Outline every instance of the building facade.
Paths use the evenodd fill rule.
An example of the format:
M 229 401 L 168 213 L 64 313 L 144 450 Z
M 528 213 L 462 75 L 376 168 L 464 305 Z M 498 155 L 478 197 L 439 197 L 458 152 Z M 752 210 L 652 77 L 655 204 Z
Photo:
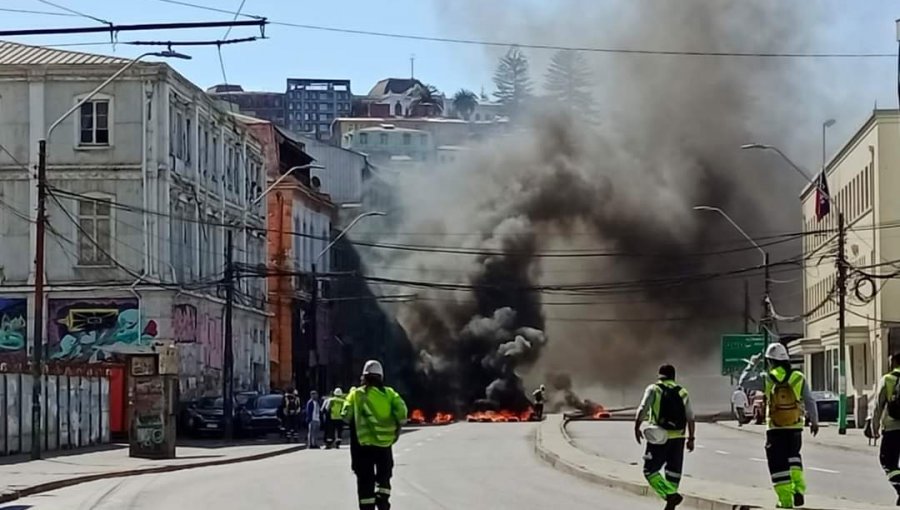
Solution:
M 367 158 L 376 165 L 386 165 L 406 163 L 413 164 L 427 163 L 434 160 L 435 149 L 432 137 L 429 132 L 417 129 L 399 128 L 391 124 L 383 124 L 379 126 L 368 127 L 345 134 L 342 138 L 342 147 L 366 154 Z
M 288 78 L 285 96 L 285 115 L 286 121 L 283 126 L 296 133 L 308 134 L 320 139 L 330 139 L 330 125 L 338 117 L 349 115 L 351 111 L 352 94 L 349 80 L 332 80 L 300 79 Z
M 223 311 L 226 229 L 233 233 L 235 263 L 255 265 L 265 263 L 265 203 L 255 202 L 265 183 L 262 150 L 254 138 L 207 94 L 164 63 L 138 63 L 60 123 L 47 142 L 47 200 L 45 338 L 48 360 L 87 363 L 109 360 L 126 353 L 147 351 L 157 341 L 172 341 L 178 346 L 182 398 L 221 393 L 224 343 Z M 130 60 L 0 42 L 0 223 L 0 305 L 3 309 L 2 361 L 24 357 L 33 340 L 35 215 L 38 185 L 31 169 L 37 165 L 37 146 L 52 123 Z M 239 279 L 234 310 L 235 389 L 265 389 L 268 385 L 268 353 L 265 279 Z
M 263 119 L 280 126 L 285 126 L 285 94 L 276 92 L 244 91 L 240 85 L 217 85 L 206 90 L 210 95 L 228 102 L 234 104 L 239 112 L 257 118 Z
M 900 221 L 900 204 L 893 193 L 900 190 L 900 147 L 896 142 L 900 136 L 900 116 L 897 111 L 877 110 L 827 165 L 828 190 L 833 200 L 830 213 L 819 221 L 815 215 L 816 190 L 809 185 L 802 194 L 802 208 L 804 227 L 804 254 L 808 265 L 804 272 L 804 302 L 806 315 L 803 338 L 790 344 L 791 354 L 802 356 L 813 389 L 838 392 L 840 379 L 838 369 L 839 353 L 838 314 L 835 263 L 837 212 L 843 211 L 847 228 L 845 247 L 847 260 L 851 267 L 847 296 L 846 333 L 847 386 L 851 401 L 848 407 L 860 426 L 873 401 L 880 376 L 889 369 L 888 358 L 890 354 L 900 352 L 900 282 L 891 278 L 880 278 L 896 271 L 896 261 L 900 259 L 900 240 L 888 226 Z

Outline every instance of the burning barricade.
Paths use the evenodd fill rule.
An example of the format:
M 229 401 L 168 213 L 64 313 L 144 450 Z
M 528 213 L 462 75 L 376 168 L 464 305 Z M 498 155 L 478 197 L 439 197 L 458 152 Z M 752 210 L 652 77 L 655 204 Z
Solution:
M 451 413 L 439 411 L 429 420 L 424 411 L 420 409 L 413 409 L 408 419 L 408 423 L 412 425 L 443 425 L 455 422 L 455 416 Z
M 466 418 L 467 422 L 488 423 L 500 423 L 523 422 L 531 421 L 534 417 L 534 413 L 532 408 L 528 407 L 525 411 L 517 412 L 506 410 L 493 411 L 495 410 L 478 411 L 468 414 Z

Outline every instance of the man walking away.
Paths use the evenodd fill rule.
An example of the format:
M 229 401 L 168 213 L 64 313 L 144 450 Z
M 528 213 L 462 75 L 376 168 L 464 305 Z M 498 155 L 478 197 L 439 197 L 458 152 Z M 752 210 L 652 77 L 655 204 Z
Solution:
M 543 416 L 544 402 L 544 398 L 545 386 L 540 384 L 540 387 L 533 392 L 534 408 L 534 415 L 537 421 L 541 421 Z
M 742 427 L 747 422 L 746 411 L 749 406 L 748 397 L 742 388 L 738 385 L 732 395 L 731 401 L 734 410 L 734 414 L 737 420 L 739 427 Z
M 390 510 L 391 481 L 393 465 L 392 446 L 398 439 L 401 426 L 406 422 L 408 412 L 406 404 L 397 392 L 384 384 L 384 371 L 381 363 L 375 360 L 370 360 L 364 365 L 362 386 L 352 390 L 346 399 L 342 414 L 344 420 L 352 425 L 352 431 L 358 444 L 351 447 L 351 466 L 357 478 L 357 488 L 360 510 Z
M 306 420 L 308 427 L 308 435 L 307 448 L 312 449 L 316 449 L 320 448 L 318 438 L 321 426 L 321 403 L 318 397 L 318 393 L 314 389 L 310 394 L 310 398 L 305 407 L 306 416 Z
M 282 415 L 283 413 L 285 434 L 287 442 L 298 441 L 299 436 L 301 405 L 301 401 L 296 390 L 289 389 L 284 395 L 283 408 Z
M 342 389 L 338 387 L 334 389 L 332 396 L 325 400 L 323 407 L 323 413 L 325 421 L 325 443 L 326 449 L 335 448 L 339 448 L 341 444 L 341 439 L 343 428 L 343 420 L 341 415 L 343 410 L 344 401 Z
M 792 508 L 803 505 L 805 501 L 806 485 L 801 458 L 802 436 L 804 425 L 804 406 L 810 422 L 810 431 L 814 437 L 818 432 L 818 416 L 816 404 L 803 373 L 792 369 L 786 348 L 781 343 L 771 343 L 766 350 L 765 356 L 768 367 L 764 380 L 764 408 L 768 416 L 767 427 L 766 456 L 771 477 L 778 500 L 778 508 Z
M 890 359 L 892 370 L 883 376 L 881 386 L 871 423 L 873 438 L 877 440 L 879 436 L 884 435 L 880 448 L 880 463 L 891 484 L 898 495 L 896 506 L 900 506 L 900 353 L 894 353 Z
M 692 453 L 695 442 L 695 420 L 687 390 L 675 383 L 675 367 L 667 364 L 659 367 L 659 381 L 647 387 L 635 418 L 634 433 L 639 445 L 644 438 L 644 434 L 641 430 L 641 424 L 648 420 L 651 426 L 647 431 L 647 442 L 643 469 L 644 475 L 652 489 L 666 502 L 666 510 L 674 510 L 684 499 L 677 491 L 682 477 L 685 446 Z

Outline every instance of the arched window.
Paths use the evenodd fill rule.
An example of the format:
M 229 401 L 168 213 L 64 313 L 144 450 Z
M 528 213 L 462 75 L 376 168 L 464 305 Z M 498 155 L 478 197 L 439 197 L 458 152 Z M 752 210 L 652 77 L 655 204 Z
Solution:
M 394 110 L 394 116 L 399 117 L 403 116 L 403 111 L 401 103 L 399 101 L 395 103 Z

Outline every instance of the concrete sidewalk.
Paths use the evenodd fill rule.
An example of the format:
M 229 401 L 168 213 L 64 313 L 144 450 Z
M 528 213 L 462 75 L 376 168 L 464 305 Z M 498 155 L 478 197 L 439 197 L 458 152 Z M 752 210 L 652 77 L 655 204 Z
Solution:
M 106 445 L 87 452 L 52 452 L 44 460 L 30 461 L 27 456 L 0 458 L 0 503 L 8 502 L 25 496 L 54 490 L 95 480 L 164 472 L 258 460 L 294 452 L 306 447 L 302 444 L 283 444 L 259 443 L 228 446 L 215 442 L 205 444 L 195 443 L 191 446 L 178 446 L 177 451 L 178 458 L 169 460 L 147 460 L 128 457 L 128 445 Z
M 847 429 L 847 435 L 839 435 L 837 424 L 822 424 L 818 435 L 815 438 L 810 435 L 804 435 L 804 442 L 841 449 L 866 452 L 877 456 L 878 446 L 869 446 L 869 441 L 864 435 L 862 429 Z M 731 429 L 755 434 L 764 435 L 766 431 L 766 425 L 761 425 L 749 424 L 739 427 L 735 421 L 720 421 L 715 424 Z
M 641 495 L 656 498 L 657 496 L 649 490 L 637 462 L 629 464 L 604 458 L 584 451 L 574 446 L 565 430 L 565 424 L 561 415 L 549 415 L 538 425 L 535 444 L 536 454 L 555 468 L 591 482 Z M 682 485 L 682 493 L 685 497 L 685 506 L 706 510 L 740 510 L 758 508 L 774 508 L 774 493 L 750 487 L 687 477 Z M 806 507 L 821 510 L 872 510 L 885 507 L 820 497 L 810 495 Z

